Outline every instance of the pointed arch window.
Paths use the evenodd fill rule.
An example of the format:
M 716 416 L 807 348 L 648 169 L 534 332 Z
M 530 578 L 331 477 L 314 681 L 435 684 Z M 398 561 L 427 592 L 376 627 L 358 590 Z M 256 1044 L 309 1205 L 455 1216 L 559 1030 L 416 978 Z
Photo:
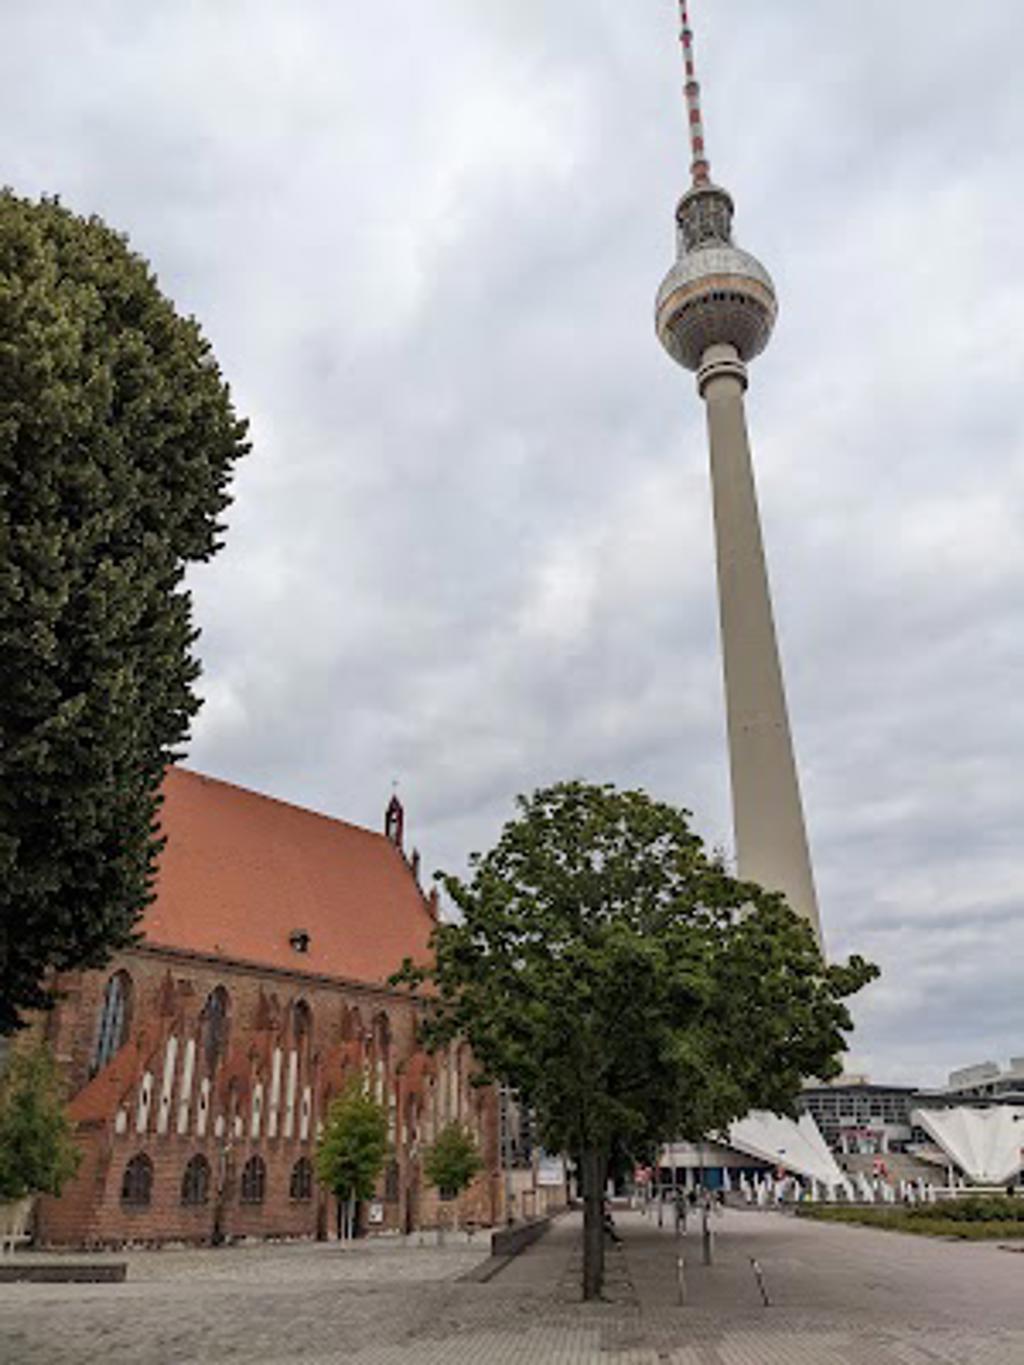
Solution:
M 387 1096 L 391 1034 L 390 1022 L 386 1011 L 380 1011 L 373 1019 L 371 1043 L 372 1051 L 373 1094 L 377 1104 L 385 1104 Z
M 200 1015 L 201 1031 L 201 1048 L 207 1071 L 212 1073 L 225 1054 L 228 1038 L 230 1001 L 227 990 L 222 986 L 217 986 L 207 998 Z
M 122 1204 L 131 1207 L 146 1207 L 151 1203 L 153 1172 L 152 1162 L 143 1152 L 133 1157 L 127 1164 L 122 1178 L 121 1195 Z
M 398 1162 L 392 1159 L 388 1164 L 385 1170 L 384 1199 L 388 1202 L 397 1202 L 399 1198 L 400 1175 Z
M 195 1206 L 204 1205 L 208 1202 L 210 1183 L 210 1165 L 203 1155 L 195 1155 L 187 1163 L 182 1180 L 181 1201 L 183 1205 Z
M 308 1045 L 312 1034 L 313 1021 L 311 1008 L 305 1000 L 299 999 L 294 1004 L 292 1008 L 292 1033 L 295 1045 L 300 1050 Z
M 241 1202 L 249 1204 L 262 1204 L 265 1198 L 266 1178 L 266 1168 L 265 1163 L 259 1155 L 253 1155 L 246 1162 L 242 1172 L 240 1192 Z
M 131 978 L 125 970 L 119 970 L 112 975 L 107 982 L 100 1010 L 90 1074 L 94 1075 L 105 1066 L 120 1049 L 126 1040 L 129 1026 L 132 989 Z
M 290 1179 L 290 1198 L 294 1201 L 308 1201 L 312 1199 L 313 1181 L 313 1169 L 309 1158 L 301 1158 L 293 1166 Z

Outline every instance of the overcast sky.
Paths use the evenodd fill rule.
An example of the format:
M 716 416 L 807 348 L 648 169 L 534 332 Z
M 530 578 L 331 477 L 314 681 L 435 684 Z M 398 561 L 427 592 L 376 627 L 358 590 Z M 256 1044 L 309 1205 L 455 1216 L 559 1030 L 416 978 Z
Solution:
M 652 296 L 673 255 L 673 207 L 687 175 L 674 0 L 92 0 L 5 4 L 0 59 L 0 178 L 24 194 L 50 193 L 125 230 L 180 308 L 200 317 L 251 427 L 255 451 L 238 473 L 226 550 L 193 576 L 207 699 L 189 759 L 200 770 L 376 828 L 397 778 L 411 835 L 429 869 L 462 870 L 468 850 L 489 846 L 518 793 L 570 775 L 634 786 L 688 807 L 709 843 L 729 844 L 730 825 L 705 434 L 694 382 L 660 351 L 652 327 Z M 773 344 L 753 368 L 749 407 L 770 571 L 826 937 L 832 954 L 860 951 L 882 965 L 883 979 L 860 997 L 851 1063 L 876 1078 L 938 1083 L 954 1065 L 1024 1053 L 1024 631 L 1024 437 L 1024 115 L 1021 2 L 692 0 L 713 173 L 737 198 L 737 238 L 774 273 L 782 310 Z

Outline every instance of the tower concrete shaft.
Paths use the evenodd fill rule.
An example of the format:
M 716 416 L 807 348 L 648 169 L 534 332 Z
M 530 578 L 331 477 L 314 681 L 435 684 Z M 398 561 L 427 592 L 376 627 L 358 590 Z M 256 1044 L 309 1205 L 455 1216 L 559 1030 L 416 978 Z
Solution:
M 738 876 L 782 893 L 793 910 L 809 919 L 820 942 L 820 925 L 773 616 L 745 413 L 746 368 L 733 345 L 716 343 L 706 350 L 697 382 L 707 410 L 732 799 Z

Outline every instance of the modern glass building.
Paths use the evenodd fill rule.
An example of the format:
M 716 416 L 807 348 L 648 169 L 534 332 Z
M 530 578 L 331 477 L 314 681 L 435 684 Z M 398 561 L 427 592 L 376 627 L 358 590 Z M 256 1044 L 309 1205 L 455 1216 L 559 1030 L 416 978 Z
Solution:
M 872 1084 L 861 1078 L 841 1078 L 839 1082 L 809 1087 L 801 1094 L 801 1108 L 813 1116 L 828 1146 L 834 1152 L 844 1154 L 870 1154 L 905 1151 L 908 1145 L 915 1140 L 911 1118 L 911 1110 L 919 1104 L 921 1092 L 917 1087 Z

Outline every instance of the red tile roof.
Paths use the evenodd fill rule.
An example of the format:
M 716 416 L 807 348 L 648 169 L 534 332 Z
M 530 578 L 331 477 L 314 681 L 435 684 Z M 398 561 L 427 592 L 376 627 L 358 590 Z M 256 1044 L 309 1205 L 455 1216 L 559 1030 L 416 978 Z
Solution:
M 258 964 L 380 985 L 407 956 L 425 961 L 434 920 L 401 851 L 384 836 L 176 766 L 166 772 L 160 820 L 167 843 L 159 862 L 155 902 L 147 909 L 141 927 L 149 944 L 195 951 Z M 300 953 L 290 946 L 289 935 L 298 929 L 310 935 L 308 952 Z

